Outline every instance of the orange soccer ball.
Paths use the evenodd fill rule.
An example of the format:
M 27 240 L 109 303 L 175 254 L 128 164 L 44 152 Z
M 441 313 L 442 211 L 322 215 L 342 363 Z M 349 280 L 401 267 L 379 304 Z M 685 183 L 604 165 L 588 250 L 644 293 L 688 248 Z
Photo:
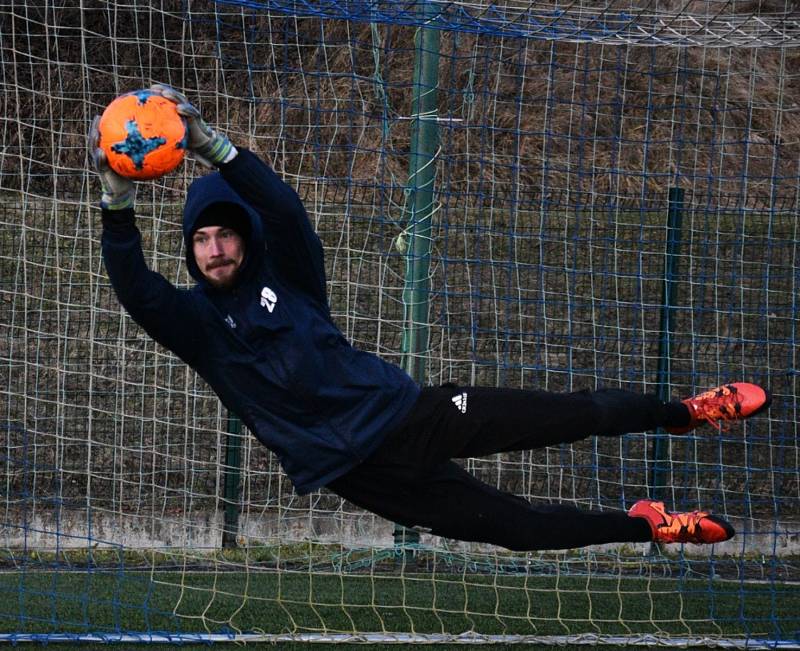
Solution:
M 104 150 L 111 168 L 120 175 L 137 180 L 146 180 L 160 177 L 174 170 L 184 158 L 187 142 L 187 126 L 185 120 L 178 113 L 174 103 L 148 90 L 138 90 L 119 96 L 107 106 L 99 122 L 99 146 Z

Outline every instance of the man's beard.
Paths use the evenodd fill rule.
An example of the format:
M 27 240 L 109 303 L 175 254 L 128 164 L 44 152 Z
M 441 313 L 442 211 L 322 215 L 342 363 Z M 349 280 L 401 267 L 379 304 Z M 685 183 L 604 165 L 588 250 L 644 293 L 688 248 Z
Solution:
M 208 273 L 218 268 L 235 265 L 235 261 L 229 259 L 216 264 L 214 266 L 206 268 L 206 274 L 204 274 L 208 283 L 213 287 L 219 289 L 226 289 L 234 285 L 238 275 L 238 268 L 234 268 L 225 276 L 221 278 L 212 276 Z

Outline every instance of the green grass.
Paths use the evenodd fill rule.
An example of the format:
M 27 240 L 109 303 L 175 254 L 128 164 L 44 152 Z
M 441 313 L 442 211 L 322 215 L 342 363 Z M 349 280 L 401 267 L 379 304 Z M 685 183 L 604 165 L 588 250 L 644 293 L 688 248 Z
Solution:
M 0 572 L 0 633 L 108 633 L 132 631 L 223 632 L 227 630 L 313 633 L 402 632 L 458 634 L 467 631 L 488 634 L 561 635 L 585 633 L 616 635 L 649 634 L 687 637 L 717 635 L 794 639 L 800 629 L 800 591 L 795 585 L 704 580 L 679 581 L 664 579 L 417 574 L 333 574 L 275 571 L 178 573 L 174 572 L 40 572 Z

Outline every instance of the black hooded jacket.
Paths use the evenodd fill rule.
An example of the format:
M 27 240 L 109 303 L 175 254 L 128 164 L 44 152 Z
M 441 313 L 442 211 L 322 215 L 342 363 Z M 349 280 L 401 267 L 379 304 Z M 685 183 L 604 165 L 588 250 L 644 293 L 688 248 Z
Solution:
M 217 172 L 196 179 L 189 188 L 183 223 L 187 268 L 198 284 L 190 290 L 180 290 L 146 266 L 132 210 L 104 211 L 102 247 L 105 264 L 120 302 L 149 335 L 189 364 L 204 378 L 220 398 L 277 457 L 299 493 L 306 493 L 332 481 L 365 459 L 412 408 L 420 389 L 403 370 L 372 354 L 353 349 L 331 319 L 327 298 L 322 246 L 296 193 L 254 154 L 241 148 L 238 155 Z M 191 235 L 198 217 L 212 205 L 219 211 L 220 203 L 244 212 L 251 222 L 244 257 L 235 288 L 220 291 L 207 284 L 193 257 Z

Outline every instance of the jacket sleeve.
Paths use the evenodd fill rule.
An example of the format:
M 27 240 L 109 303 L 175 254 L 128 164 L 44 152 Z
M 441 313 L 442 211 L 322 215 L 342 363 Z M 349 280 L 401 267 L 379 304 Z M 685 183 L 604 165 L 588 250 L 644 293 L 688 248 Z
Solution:
M 103 210 L 102 255 L 111 283 L 120 302 L 133 319 L 155 340 L 190 364 L 198 350 L 198 320 L 194 302 L 187 290 L 181 290 L 172 285 L 167 279 L 147 267 L 141 245 L 141 235 L 135 224 L 133 208 L 119 211 Z
M 327 296 L 322 245 L 309 220 L 305 209 L 297 193 L 287 184 L 260 158 L 248 150 L 239 147 L 239 154 L 229 163 L 220 165 L 219 170 L 223 177 L 242 199 L 252 206 L 259 214 L 263 222 L 269 257 L 281 275 L 310 293 L 327 306 Z

